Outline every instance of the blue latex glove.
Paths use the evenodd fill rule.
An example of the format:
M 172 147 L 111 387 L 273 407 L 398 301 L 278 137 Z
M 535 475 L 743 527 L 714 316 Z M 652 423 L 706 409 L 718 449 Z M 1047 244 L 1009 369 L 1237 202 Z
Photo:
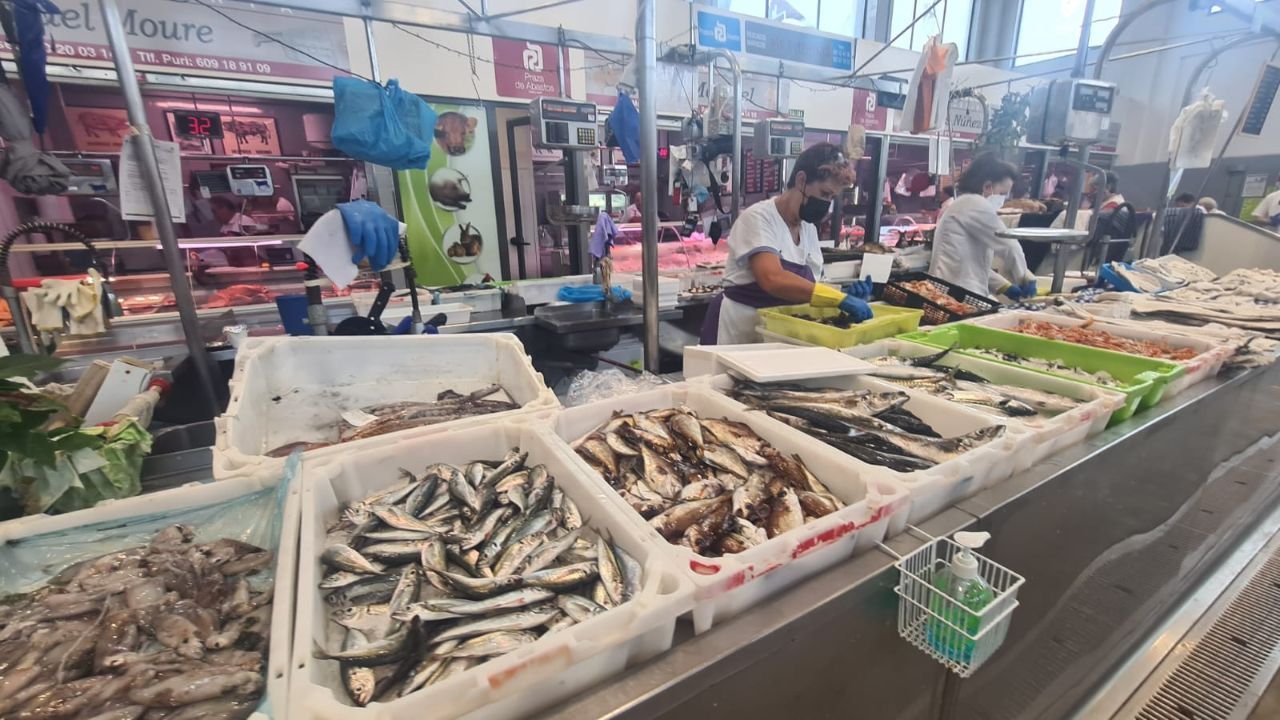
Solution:
M 853 282 L 846 290 L 848 294 L 858 299 L 867 300 L 871 298 L 874 287 L 871 277 L 867 276 L 864 280 Z
M 1017 302 L 1027 297 L 1025 289 L 1025 285 L 1011 285 L 1002 291 L 1003 294 L 1012 301 Z
M 865 301 L 850 294 L 845 296 L 844 300 L 838 306 L 841 311 L 853 318 L 855 323 L 860 323 L 870 319 L 874 316 L 870 307 Z
M 1036 279 L 1032 278 L 1019 287 L 1026 298 L 1033 298 L 1037 296 L 1038 291 Z
M 341 214 L 349 240 L 356 250 L 352 257 L 352 263 L 358 263 L 367 256 L 371 268 L 375 271 L 381 270 L 395 258 L 398 252 L 399 240 L 399 223 L 377 204 L 366 200 L 357 200 L 339 204 L 337 208 Z

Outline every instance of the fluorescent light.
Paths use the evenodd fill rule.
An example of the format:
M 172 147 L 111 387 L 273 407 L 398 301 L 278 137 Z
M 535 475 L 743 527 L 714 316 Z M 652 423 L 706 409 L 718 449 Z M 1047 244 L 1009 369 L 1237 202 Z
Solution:
M 1208 9 L 1208 13 L 1210 15 L 1219 13 L 1223 11 L 1223 6 L 1216 4 L 1212 4 Z

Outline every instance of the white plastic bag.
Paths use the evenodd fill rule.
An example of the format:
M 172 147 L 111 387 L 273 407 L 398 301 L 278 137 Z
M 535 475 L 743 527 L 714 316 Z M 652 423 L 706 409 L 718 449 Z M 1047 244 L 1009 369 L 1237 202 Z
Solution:
M 1223 101 L 1215 98 L 1206 88 L 1199 99 L 1184 107 L 1171 127 L 1169 149 L 1171 166 L 1178 169 L 1207 168 L 1212 164 L 1218 130 L 1227 117 Z

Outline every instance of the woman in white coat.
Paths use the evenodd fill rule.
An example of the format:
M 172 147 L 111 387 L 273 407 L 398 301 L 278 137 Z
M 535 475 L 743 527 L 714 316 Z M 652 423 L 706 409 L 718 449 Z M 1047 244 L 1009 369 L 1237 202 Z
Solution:
M 958 195 L 939 221 L 935 233 L 929 273 L 980 295 L 1004 295 L 1015 301 L 1036 295 L 1035 276 L 1029 272 L 1021 246 L 1014 239 L 998 237 L 996 233 L 1006 229 L 996 212 L 1004 203 L 1018 173 L 1017 168 L 993 155 L 987 154 L 975 158 L 956 184 Z M 995 269 L 997 259 L 1001 268 L 999 273 Z

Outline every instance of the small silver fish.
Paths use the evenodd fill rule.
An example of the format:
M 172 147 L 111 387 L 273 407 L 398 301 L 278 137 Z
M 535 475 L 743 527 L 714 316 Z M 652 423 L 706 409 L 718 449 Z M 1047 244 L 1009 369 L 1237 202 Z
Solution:
M 375 564 L 358 552 L 346 545 L 335 544 L 327 547 L 322 553 L 320 558 L 323 563 L 338 570 L 345 570 L 349 572 L 368 574 L 378 574 L 382 572 L 381 566 Z
M 577 595 L 565 594 L 556 597 L 556 605 L 576 622 L 583 622 L 592 617 L 605 611 L 605 607 L 587 598 Z
M 541 626 L 554 619 L 562 611 L 552 603 L 487 617 L 482 617 L 461 621 L 434 637 L 433 641 L 442 642 L 453 639 L 462 639 L 502 631 L 527 630 Z
M 525 630 L 501 631 L 470 638 L 453 649 L 442 651 L 438 648 L 433 650 L 433 654 L 454 658 L 482 658 L 505 654 L 519 647 L 536 641 L 538 634 Z

